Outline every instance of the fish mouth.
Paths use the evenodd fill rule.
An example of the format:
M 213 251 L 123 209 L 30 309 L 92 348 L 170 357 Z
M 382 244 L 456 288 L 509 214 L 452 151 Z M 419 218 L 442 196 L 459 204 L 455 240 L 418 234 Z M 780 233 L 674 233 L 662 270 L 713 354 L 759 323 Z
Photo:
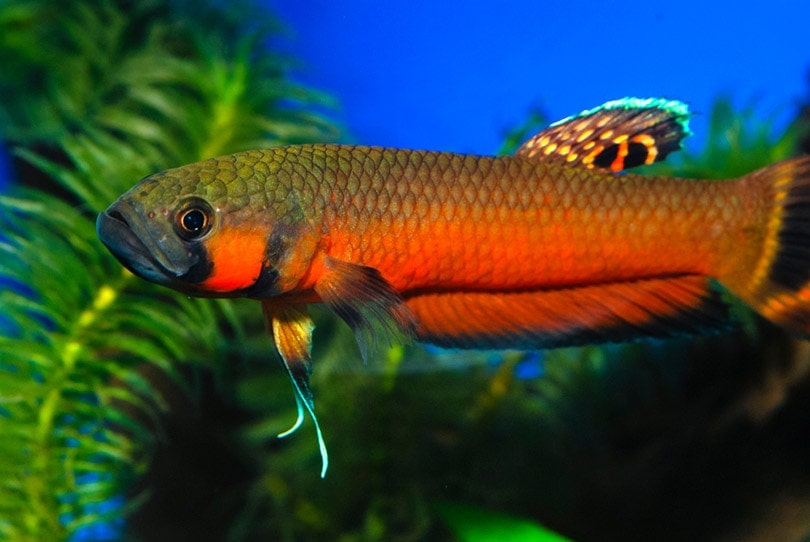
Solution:
M 129 270 L 142 278 L 160 284 L 169 284 L 186 275 L 198 260 L 198 256 L 193 253 L 172 235 L 164 235 L 157 237 L 153 234 L 149 225 L 132 206 L 123 201 L 118 201 L 98 216 L 96 226 L 98 237 L 117 259 Z

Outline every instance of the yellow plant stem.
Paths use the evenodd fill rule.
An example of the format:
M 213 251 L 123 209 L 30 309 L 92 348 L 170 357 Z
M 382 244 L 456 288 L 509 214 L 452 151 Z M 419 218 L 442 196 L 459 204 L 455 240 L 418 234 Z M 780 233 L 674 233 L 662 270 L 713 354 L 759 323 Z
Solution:
M 34 437 L 35 449 L 29 474 L 26 478 L 26 490 L 28 494 L 30 507 L 25 522 L 27 529 L 38 540 L 47 533 L 64 533 L 64 527 L 59 520 L 58 507 L 51 504 L 54 498 L 54 487 L 46 482 L 51 479 L 48 473 L 53 462 L 61 462 L 63 458 L 53 456 L 53 435 L 56 418 L 61 411 L 60 404 L 63 397 L 65 383 L 73 373 L 84 352 L 82 339 L 86 331 L 97 323 L 99 319 L 113 304 L 134 275 L 124 269 L 116 284 L 101 284 L 90 304 L 79 316 L 75 323 L 68 331 L 66 339 L 59 350 L 56 358 L 61 362 L 61 367 L 49 380 L 50 389 L 41 403 L 37 414 L 37 428 Z

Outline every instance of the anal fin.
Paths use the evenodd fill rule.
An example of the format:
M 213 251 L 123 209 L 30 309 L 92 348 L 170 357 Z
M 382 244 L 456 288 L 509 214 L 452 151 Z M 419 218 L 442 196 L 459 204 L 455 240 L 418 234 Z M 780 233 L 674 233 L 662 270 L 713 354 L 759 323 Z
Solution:
M 418 340 L 448 347 L 473 348 L 549 348 L 593 343 L 620 342 L 647 336 L 663 338 L 679 334 L 699 333 L 728 326 L 728 312 L 717 291 L 711 290 L 709 280 L 701 276 L 685 275 L 552 290 L 509 292 L 453 292 L 427 293 L 408 298 L 406 302 L 418 319 L 416 333 Z

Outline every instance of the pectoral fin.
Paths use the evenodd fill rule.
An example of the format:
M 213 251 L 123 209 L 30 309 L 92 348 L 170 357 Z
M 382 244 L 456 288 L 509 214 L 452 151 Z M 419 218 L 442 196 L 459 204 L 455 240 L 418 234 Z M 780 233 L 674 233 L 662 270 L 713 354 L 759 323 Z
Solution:
M 363 359 L 367 360 L 370 352 L 381 342 L 391 344 L 403 335 L 410 337 L 414 336 L 415 318 L 399 294 L 376 269 L 327 257 L 323 276 L 315 288 L 324 303 L 351 327 L 355 334 Z
M 272 334 L 275 344 L 294 386 L 298 411 L 298 417 L 294 425 L 288 430 L 278 435 L 281 438 L 288 436 L 301 426 L 304 416 L 304 409 L 308 412 L 315 426 L 322 460 L 321 478 L 325 476 L 328 465 L 328 454 L 320 427 L 314 411 L 314 399 L 309 383 L 311 371 L 311 347 L 314 324 L 304 305 L 282 304 L 266 300 L 261 303 L 268 328 Z

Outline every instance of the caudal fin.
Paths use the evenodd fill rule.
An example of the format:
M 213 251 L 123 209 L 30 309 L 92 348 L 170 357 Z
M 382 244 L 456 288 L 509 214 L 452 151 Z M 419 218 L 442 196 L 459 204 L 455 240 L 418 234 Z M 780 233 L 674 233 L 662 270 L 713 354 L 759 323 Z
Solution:
M 737 270 L 736 275 L 748 277 L 744 280 L 733 280 L 726 284 L 735 293 L 766 318 L 801 336 L 810 336 L 810 156 L 789 160 L 766 167 L 751 174 L 743 180 L 749 189 L 770 200 L 770 207 L 758 229 L 763 230 L 762 247 L 757 263 L 750 270 Z

